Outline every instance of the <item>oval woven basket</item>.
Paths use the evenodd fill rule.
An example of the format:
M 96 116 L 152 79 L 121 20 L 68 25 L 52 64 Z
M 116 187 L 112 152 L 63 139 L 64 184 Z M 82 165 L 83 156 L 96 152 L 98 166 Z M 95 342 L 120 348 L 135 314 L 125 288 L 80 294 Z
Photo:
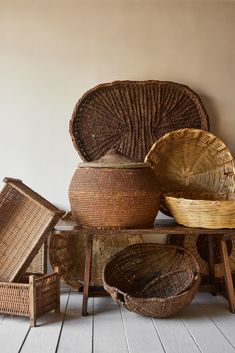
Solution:
M 180 191 L 195 192 L 199 192 L 226 193 L 235 191 L 235 179 L 234 174 L 235 170 L 235 166 L 233 158 L 230 152 L 224 143 L 219 138 L 212 134 L 202 130 L 185 128 L 167 134 L 156 142 L 146 156 L 145 161 L 151 164 L 156 176 L 156 182 L 163 192 L 176 192 Z M 169 214 L 169 210 L 161 203 L 161 210 L 165 213 Z
M 167 317 L 175 314 L 181 310 L 192 301 L 198 290 L 200 279 L 200 272 L 199 267 L 193 255 L 187 250 L 179 247 L 162 244 L 152 243 L 144 243 L 129 246 L 116 254 L 108 261 L 103 271 L 103 282 L 105 288 L 116 302 L 122 304 L 129 310 L 144 315 L 154 317 Z
M 79 290 L 79 289 L 83 283 L 84 277 L 85 258 L 86 250 L 86 233 L 85 229 L 81 228 L 79 234 L 76 233 L 72 234 L 61 231 L 56 233 L 52 232 L 49 245 L 49 252 L 50 262 L 53 268 L 57 267 L 62 280 L 72 288 Z M 117 252 L 131 244 L 139 243 L 143 241 L 141 235 L 128 235 L 112 236 L 106 235 L 108 236 L 94 237 L 93 246 L 92 266 L 91 275 L 91 280 L 90 284 L 93 286 L 103 286 L 102 277 L 102 270 L 107 260 Z
M 115 148 L 127 157 L 142 161 L 154 142 L 162 136 L 170 131 L 185 127 L 200 128 L 204 130 L 208 130 L 209 126 L 208 116 L 198 95 L 187 86 L 173 82 L 152 80 L 150 81 L 118 81 L 101 84 L 93 88 L 84 94 L 75 106 L 72 117 L 70 121 L 70 132 L 74 146 L 83 160 L 91 161 L 100 158 L 110 149 Z
M 213 229 L 230 228 L 235 228 L 235 194 L 226 194 L 222 195 L 216 194 L 210 194 L 192 194 L 186 197 L 164 196 L 164 198 L 166 205 L 169 209 L 176 221 L 176 222 L 185 226 L 199 228 L 209 228 Z

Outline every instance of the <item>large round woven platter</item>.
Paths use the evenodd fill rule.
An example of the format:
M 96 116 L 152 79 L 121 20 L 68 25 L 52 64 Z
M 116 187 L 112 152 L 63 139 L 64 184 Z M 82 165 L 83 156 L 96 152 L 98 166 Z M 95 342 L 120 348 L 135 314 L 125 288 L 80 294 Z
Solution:
M 201 274 L 202 282 L 205 283 L 209 281 L 209 264 L 208 241 L 208 236 L 202 234 L 200 235 L 188 234 L 182 235 L 173 234 L 168 236 L 168 243 L 172 245 L 181 246 L 189 250 L 195 257 L 199 265 Z M 220 249 L 218 241 L 215 236 L 213 240 L 214 252 L 214 258 L 215 266 L 214 264 L 215 276 L 216 279 L 221 280 L 224 278 L 224 273 L 222 261 L 220 253 Z M 227 247 L 229 258 L 230 265 L 232 273 L 233 278 L 235 281 L 235 240 L 227 240 Z
M 233 158 L 230 152 L 224 143 L 216 136 L 208 132 L 198 129 L 191 129 L 187 128 L 171 132 L 159 139 L 152 147 L 144 160 L 150 163 L 155 172 L 156 177 L 156 181 L 163 193 L 184 191 L 189 192 L 197 192 L 201 193 L 206 192 L 225 193 L 234 192 L 235 186 L 235 180 L 234 176 L 235 170 L 235 166 Z M 162 202 L 161 207 L 162 211 L 169 214 L 168 210 Z
M 71 287 L 77 290 L 80 288 L 83 283 L 85 262 L 86 240 L 86 236 L 85 229 L 81 228 L 80 233 L 69 234 L 62 231 L 54 233 L 52 231 L 49 247 L 50 262 L 53 268 L 57 267 L 62 280 Z M 116 253 L 129 245 L 143 242 L 142 237 L 137 235 L 130 235 L 108 236 L 97 237 L 94 238 L 93 249 L 91 279 L 91 286 L 103 286 L 102 277 L 102 270 L 107 260 Z
M 75 106 L 70 123 L 70 133 L 75 147 L 83 160 L 91 161 L 99 158 L 104 155 L 109 149 L 116 148 L 127 157 L 142 161 L 154 142 L 170 131 L 186 127 L 199 128 L 207 131 L 209 127 L 208 116 L 198 95 L 187 86 L 177 83 L 172 82 L 151 80 L 152 81 L 117 81 L 110 83 L 105 83 L 95 87 L 84 94 Z

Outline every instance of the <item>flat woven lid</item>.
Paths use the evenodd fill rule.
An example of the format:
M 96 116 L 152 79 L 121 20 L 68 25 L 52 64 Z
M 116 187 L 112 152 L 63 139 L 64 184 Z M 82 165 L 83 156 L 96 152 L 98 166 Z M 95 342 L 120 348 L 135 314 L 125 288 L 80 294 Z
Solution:
M 86 232 L 84 228 L 80 228 L 79 234 L 75 233 L 69 233 L 61 231 L 59 232 L 52 232 L 49 247 L 50 262 L 53 268 L 57 267 L 62 280 L 71 287 L 75 289 L 79 289 L 84 279 L 85 256 L 86 252 Z M 131 244 L 143 242 L 141 235 L 124 235 L 112 236 L 106 235 L 101 237 L 94 237 L 92 262 L 91 279 L 91 285 L 99 286 L 103 286 L 102 277 L 102 271 L 105 264 L 109 258 L 119 251 Z
M 224 143 L 216 136 L 208 132 L 197 129 L 180 129 L 180 130 L 169 133 L 157 141 L 152 147 L 146 157 L 145 161 L 150 163 L 156 175 L 156 181 L 163 192 L 175 192 L 179 191 L 198 192 L 210 192 L 223 193 L 234 192 L 235 186 L 235 180 L 234 176 L 235 170 L 235 166 L 233 158 L 230 152 Z
M 83 160 L 92 161 L 97 159 L 106 154 L 106 152 L 113 148 L 117 149 L 125 156 L 139 161 L 143 161 L 145 156 L 155 141 L 168 132 L 182 128 L 188 127 L 197 128 L 205 130 L 209 128 L 208 116 L 198 95 L 187 86 L 172 82 L 151 80 L 153 81 L 118 81 L 102 84 L 95 87 L 84 94 L 75 106 L 72 117 L 70 121 L 70 132 L 72 139 L 74 145 Z

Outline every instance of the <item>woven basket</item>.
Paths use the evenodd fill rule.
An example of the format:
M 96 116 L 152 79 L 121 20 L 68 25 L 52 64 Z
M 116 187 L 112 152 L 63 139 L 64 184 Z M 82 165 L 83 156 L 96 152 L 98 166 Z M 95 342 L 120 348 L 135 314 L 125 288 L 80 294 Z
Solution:
M 170 131 L 187 127 L 197 128 L 205 130 L 209 128 L 208 116 L 198 95 L 187 86 L 177 83 L 165 81 L 117 81 L 110 83 L 105 83 L 97 86 L 85 93 L 78 102 L 74 109 L 70 124 L 70 132 L 73 143 L 83 160 L 91 161 L 100 158 L 110 149 L 115 148 L 127 157 L 143 161 L 146 154 L 156 140 Z
M 235 194 L 226 194 L 222 195 L 216 194 L 210 194 L 192 194 L 186 198 L 184 197 L 164 196 L 165 203 L 170 210 L 177 223 L 190 227 L 203 228 L 219 229 L 224 228 L 235 228 Z M 191 198 L 193 195 L 193 199 Z
M 47 259 L 48 253 L 48 249 L 47 240 L 46 240 L 42 247 L 41 247 L 31 263 L 25 272 L 37 274 L 42 274 L 47 273 L 48 262 Z
M 69 189 L 69 197 L 72 213 L 75 220 L 79 225 L 88 227 L 109 228 L 146 228 L 152 226 L 158 213 L 160 201 L 160 196 L 159 189 L 155 181 L 155 174 L 148 164 L 141 162 L 135 162 L 128 159 L 113 149 L 107 153 L 100 161 L 85 163 L 80 163 L 72 178 Z
M 64 213 L 24 184 L 21 180 L 9 178 L 5 178 L 4 181 L 6 183 L 0 195 L 0 281 L 5 282 L 9 282 L 18 281 L 25 272 L 39 250 L 45 242 L 52 229 Z
M 208 235 L 202 234 L 169 234 L 167 238 L 168 238 L 168 243 L 172 245 L 183 247 L 189 250 L 195 257 L 198 263 L 200 268 L 201 278 L 201 283 L 210 283 L 209 262 L 209 256 Z M 221 255 L 219 239 L 218 240 L 215 236 L 213 240 L 214 260 L 214 274 L 216 281 L 220 282 L 224 282 L 224 270 Z M 229 239 L 226 241 L 230 267 L 234 282 L 235 284 L 235 240 Z
M 75 289 L 79 290 L 84 280 L 84 273 L 86 249 L 86 230 L 81 227 L 79 233 L 66 233 L 66 231 L 54 232 L 52 230 L 49 246 L 49 252 L 50 262 L 53 268 L 56 268 L 62 279 L 66 284 Z M 91 278 L 90 284 L 93 286 L 103 286 L 102 277 L 102 271 L 105 264 L 109 258 L 119 251 L 131 244 L 142 243 L 143 241 L 141 235 L 122 235 L 112 236 L 106 235 L 101 237 L 97 236 L 94 237 L 93 248 Z
M 40 276 L 24 276 L 21 283 L 12 283 L 0 282 L 0 313 L 3 314 L 30 317 L 30 326 L 36 326 L 36 319 L 40 316 L 53 310 L 60 312 L 60 282 L 58 273 L 48 275 Z
M 235 180 L 234 176 L 235 166 L 233 158 L 230 152 L 222 141 L 211 133 L 196 129 L 181 129 L 174 132 L 168 133 L 154 144 L 146 157 L 145 161 L 151 163 L 156 175 L 156 182 L 163 192 L 176 192 L 180 191 L 195 192 L 199 192 L 226 193 L 235 191 Z M 160 209 L 165 213 L 169 213 L 162 203 Z
M 174 246 L 154 243 L 146 243 L 129 246 L 112 257 L 107 263 L 103 272 L 103 280 L 105 288 L 116 302 L 124 305 L 128 310 L 151 317 L 167 317 L 175 314 L 181 310 L 192 301 L 198 290 L 200 279 L 200 274 L 199 267 L 194 257 L 188 250 Z M 172 285 L 169 284 L 172 280 Z

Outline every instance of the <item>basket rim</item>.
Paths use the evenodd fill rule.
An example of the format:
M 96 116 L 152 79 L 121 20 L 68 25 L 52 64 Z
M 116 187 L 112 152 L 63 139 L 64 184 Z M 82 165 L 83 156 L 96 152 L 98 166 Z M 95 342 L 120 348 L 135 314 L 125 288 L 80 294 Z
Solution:
M 175 298 L 175 297 L 183 295 L 190 292 L 194 286 L 197 286 L 200 282 L 201 277 L 200 276 L 200 268 L 195 256 L 191 253 L 191 251 L 185 248 L 179 246 L 166 244 L 155 243 L 151 243 L 147 242 L 149 243 L 142 243 L 130 245 L 112 256 L 108 260 L 103 268 L 102 273 L 102 278 L 104 285 L 105 288 L 107 288 L 111 289 L 117 293 L 123 294 L 124 298 L 130 298 L 140 300 L 150 300 L 157 301 L 155 300 L 162 301 L 166 301 L 166 299 Z M 124 252 L 129 251 L 130 248 L 139 247 L 146 247 L 148 246 L 152 246 L 160 248 L 176 249 L 177 250 L 182 251 L 190 255 L 193 260 L 194 266 L 195 264 L 196 271 L 194 274 L 194 280 L 192 284 L 189 289 L 178 295 L 168 296 L 170 297 L 164 298 L 143 298 L 137 297 L 130 295 L 129 294 L 119 290 L 118 288 L 110 285 L 106 282 L 105 278 L 105 274 L 107 266 L 118 257 L 122 255 Z

